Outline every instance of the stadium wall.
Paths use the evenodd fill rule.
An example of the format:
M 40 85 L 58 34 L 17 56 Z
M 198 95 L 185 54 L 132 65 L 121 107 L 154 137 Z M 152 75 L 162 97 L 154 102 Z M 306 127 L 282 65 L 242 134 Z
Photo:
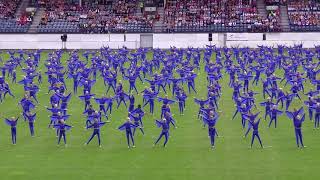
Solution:
M 205 45 L 210 45 L 210 43 L 208 39 L 209 35 L 210 34 L 204 33 L 200 34 L 154 34 L 153 37 L 153 47 L 156 48 L 169 48 L 173 46 L 180 48 L 185 48 L 190 47 L 201 48 L 207 46 Z M 219 34 L 212 34 L 212 40 L 211 45 L 215 44 L 220 46 L 219 37 L 218 39 Z
M 110 48 L 117 49 L 125 46 L 131 49 L 140 48 L 140 34 L 125 34 L 127 35 L 121 34 L 68 34 L 67 45 L 67 49 L 98 49 L 104 46 L 109 46 Z M 62 42 L 60 38 L 62 34 L 0 34 L 0 49 L 60 49 L 62 46 Z
M 313 48 L 315 44 L 316 45 L 320 45 L 320 33 L 227 33 L 227 35 L 226 46 L 231 47 L 239 46 L 240 47 L 248 47 L 253 48 L 258 46 L 259 45 L 273 46 L 282 45 L 293 46 L 293 45 L 302 43 L 304 48 Z M 262 39 L 265 34 L 265 40 Z
M 207 45 L 216 45 L 220 47 L 224 46 L 231 47 L 247 47 L 254 48 L 260 45 L 275 46 L 279 44 L 290 46 L 300 43 L 302 43 L 304 48 L 312 48 L 316 45 L 320 45 L 320 32 L 318 33 L 223 33 L 218 33 L 212 34 L 212 41 L 209 43 L 209 34 L 205 33 L 163 34 L 152 34 L 152 38 L 150 38 L 150 43 L 145 42 L 141 43 L 142 35 L 138 34 L 68 34 L 67 47 L 69 49 L 98 49 L 103 46 L 109 46 L 110 48 L 117 49 L 125 46 L 131 49 L 139 48 L 143 44 L 155 48 L 169 48 L 173 46 L 180 48 L 195 47 L 201 48 Z M 0 34 L 0 49 L 59 49 L 63 46 L 60 38 L 61 34 Z

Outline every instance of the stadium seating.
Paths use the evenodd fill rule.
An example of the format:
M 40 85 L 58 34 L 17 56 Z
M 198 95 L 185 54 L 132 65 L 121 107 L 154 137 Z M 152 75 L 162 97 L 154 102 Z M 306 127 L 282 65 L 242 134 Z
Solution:
M 20 2 L 20 0 L 0 0 L 0 22 L 1 26 L 0 27 L 0 31 L 1 33 L 18 32 L 26 32 L 27 28 L 28 27 L 23 24 L 19 24 L 15 18 L 15 13 Z
M 158 9 L 150 14 L 146 13 L 141 5 L 140 0 L 103 0 L 91 2 L 87 1 L 83 1 L 82 7 L 74 0 L 30 0 L 29 4 L 37 10 L 42 7 L 44 12 L 37 16 L 41 19 L 40 23 L 34 23 L 33 28 L 39 33 L 135 33 L 154 32 L 157 27 L 157 32 L 266 32 L 276 32 L 281 31 L 281 27 L 280 23 L 281 19 L 280 15 L 283 11 L 280 12 L 280 5 L 286 5 L 287 6 L 290 31 L 320 31 L 320 3 L 314 0 L 291 0 L 287 2 L 286 0 L 264 0 L 263 2 L 266 6 L 267 15 L 263 15 L 257 5 L 257 0 L 167 0 L 160 19 Z M 17 0 L 0 0 L 0 23 L 1 21 L 0 33 L 24 33 L 28 32 L 34 16 L 37 12 L 24 12 L 24 10 L 19 10 L 19 15 L 16 15 L 20 4 L 25 1 Z M 144 1 L 145 5 L 152 5 L 156 4 L 153 0 Z
M 20 16 L 15 18 L 15 14 L 19 5 L 22 2 L 19 0 L 0 0 L 0 25 L 1 23 L 0 29 L 0 33 L 26 33 L 28 30 L 32 21 L 33 16 L 33 12 L 22 12 Z
M 313 1 L 307 0 L 295 0 L 288 2 L 288 14 L 290 22 L 290 27 L 291 31 L 319 31 L 320 29 L 320 21 L 319 23 L 320 15 L 320 3 L 316 1 L 312 0 Z
M 28 24 L 24 25 L 20 25 L 17 21 L 18 20 L 12 19 L 0 19 L 0 23 L 1 25 L 0 29 L 0 33 L 24 33 L 28 31 L 28 26 L 29 28 Z
M 241 2 L 238 0 L 232 0 L 224 2 L 217 0 L 190 0 L 176 0 L 174 1 L 168 1 L 166 5 L 165 14 L 165 23 L 167 32 L 205 32 L 209 31 L 220 32 L 241 32 L 250 31 L 254 32 L 259 31 L 271 31 L 271 24 L 267 19 L 263 19 L 258 13 L 255 0 L 251 1 L 242 0 Z
M 280 24 L 280 4 L 281 6 L 284 2 L 280 0 L 265 0 L 266 7 L 267 13 L 267 23 L 269 27 L 269 31 L 281 31 Z
M 119 1 L 114 1 L 110 4 L 86 4 L 81 7 L 75 4 L 71 4 L 71 5 L 60 0 L 49 1 L 49 5 L 45 3 L 46 9 L 46 13 L 43 15 L 41 23 L 38 28 L 38 32 L 51 33 L 57 32 L 80 33 L 96 33 L 119 32 L 152 32 L 152 23 L 148 22 L 147 19 L 141 16 L 137 16 L 135 13 L 138 6 L 138 1 L 134 0 Z M 55 6 L 55 8 L 51 7 Z

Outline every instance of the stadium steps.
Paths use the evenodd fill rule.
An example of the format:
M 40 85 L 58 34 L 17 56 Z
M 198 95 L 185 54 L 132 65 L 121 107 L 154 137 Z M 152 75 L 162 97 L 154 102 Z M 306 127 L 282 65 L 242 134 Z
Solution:
M 159 21 L 155 22 L 153 28 L 154 32 L 162 32 L 162 29 L 164 25 L 163 26 L 164 18 L 164 8 L 162 7 L 158 7 L 157 10 L 160 16 L 160 17 Z
M 158 9 L 157 10 L 160 16 L 160 21 L 163 21 L 164 19 L 164 8 L 162 7 L 158 7 Z
M 136 12 L 134 13 L 138 14 L 142 14 L 140 6 L 140 2 L 142 1 L 137 1 L 136 8 Z
M 33 21 L 28 31 L 28 33 L 36 33 L 37 31 L 38 26 L 40 23 L 42 15 L 45 13 L 45 8 L 40 8 L 36 13 L 34 17 Z
M 143 12 L 142 14 L 140 7 L 139 6 L 140 1 L 138 2 L 137 3 L 135 15 L 141 17 L 143 16 Z
M 288 11 L 287 6 L 282 6 L 284 5 L 280 6 L 280 25 L 283 31 L 290 31 L 289 22 Z
M 25 11 L 29 4 L 29 0 L 22 0 L 20 4 L 17 9 L 16 14 L 15 12 L 15 17 L 20 17 L 21 16 L 24 11 L 25 13 Z
M 267 12 L 266 7 L 264 0 L 257 0 L 257 5 L 258 13 L 259 13 L 261 17 L 266 18 L 267 18 L 267 14 L 268 16 Z

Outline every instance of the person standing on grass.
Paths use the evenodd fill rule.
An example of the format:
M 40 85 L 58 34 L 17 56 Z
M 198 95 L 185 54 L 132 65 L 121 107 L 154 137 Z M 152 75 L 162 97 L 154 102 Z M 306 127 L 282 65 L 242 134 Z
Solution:
M 96 102 L 99 106 L 99 110 L 102 114 L 102 111 L 107 119 L 108 118 L 107 114 L 107 110 L 106 110 L 105 106 L 107 99 L 103 96 L 100 98 L 94 98 Z
M 74 73 L 69 73 L 68 76 L 68 78 L 72 78 L 73 80 L 73 90 L 74 94 L 77 94 L 78 87 L 79 85 L 80 73 L 78 72 L 72 72 Z
M 277 105 L 273 105 L 270 110 L 269 113 L 270 120 L 269 123 L 268 127 L 270 128 L 273 121 L 274 121 L 275 129 L 277 126 L 277 124 L 278 116 L 282 114 L 282 111 L 281 111 L 277 109 Z
M 258 129 L 259 127 L 260 119 L 256 120 L 258 121 L 249 121 L 249 124 L 250 122 L 253 129 L 251 144 L 250 148 L 252 148 L 254 141 L 255 137 L 257 137 L 259 141 L 261 148 L 264 148 L 262 144 L 262 143 L 259 133 Z
M 62 137 L 63 137 L 65 146 L 67 146 L 66 137 L 66 131 L 70 130 L 72 127 L 72 126 L 65 124 L 65 121 L 61 119 L 61 120 L 58 121 L 58 124 L 55 124 L 54 127 L 55 128 L 59 131 L 58 141 L 58 145 L 59 145 Z
M 161 139 L 164 135 L 165 139 L 165 140 L 163 146 L 163 148 L 164 146 L 165 148 L 169 138 L 169 124 L 165 118 L 163 118 L 162 122 L 161 120 L 157 120 L 155 121 L 157 126 L 160 128 L 161 126 L 162 130 L 158 138 L 155 142 L 153 146 L 157 145 L 157 144 Z
M 128 117 L 126 122 L 117 128 L 121 131 L 125 131 L 124 130 L 126 131 L 126 135 L 128 148 L 131 148 L 130 142 L 130 138 L 131 140 L 133 149 L 135 146 L 134 139 L 132 131 L 132 128 L 136 128 L 137 126 L 131 122 L 129 117 Z
M 133 119 L 135 125 L 139 128 L 143 135 L 144 135 L 143 126 L 142 118 L 144 115 L 144 113 L 141 108 L 141 107 L 140 103 L 137 108 L 134 110 L 130 112 L 129 113 L 130 118 Z M 134 128 L 133 133 L 133 137 L 135 134 L 136 128 L 135 130 Z
M 204 98 L 198 99 L 194 98 L 194 101 L 197 105 L 198 103 L 200 107 L 198 112 L 198 116 L 197 116 L 199 120 L 201 118 L 202 120 L 202 116 L 203 110 L 205 107 L 205 105 L 209 103 L 209 100 L 205 100 Z
M 211 147 L 214 148 L 215 146 L 215 137 L 218 136 L 215 126 L 218 120 L 219 116 L 218 114 L 214 113 L 212 112 L 214 111 L 210 111 L 209 114 L 208 114 L 203 117 L 205 124 L 209 125 L 208 126 L 208 136 L 210 137 Z
M 16 70 L 13 70 L 12 77 L 12 83 L 16 83 L 16 77 L 17 79 Z
M 180 115 L 184 115 L 185 105 L 185 101 L 186 103 L 187 96 L 183 90 L 179 90 L 178 92 L 177 90 L 176 96 L 175 96 L 178 102 Z
M 312 108 L 315 112 L 315 118 L 314 125 L 314 129 L 319 129 L 320 117 L 320 103 L 318 103 L 314 104 L 312 107 L 311 105 L 311 110 Z M 309 112 L 310 114 L 310 109 Z
M 130 87 L 129 85 L 129 92 L 130 94 L 132 90 L 135 90 L 137 94 L 139 94 L 135 84 L 136 82 L 137 77 L 138 79 L 138 74 L 132 74 L 134 73 L 130 74 L 127 76 L 128 75 L 124 75 L 124 78 L 127 79 L 128 79 Z
M 268 115 L 270 118 L 270 111 L 272 106 L 275 105 L 271 100 L 270 96 L 269 98 L 268 96 L 267 101 L 263 102 L 260 103 L 260 105 L 265 107 L 265 111 L 264 120 L 268 119 L 267 118 Z
M 130 92 L 129 99 L 129 107 L 128 111 L 130 112 L 134 110 L 135 98 L 133 94 L 131 93 Z
M 81 96 L 79 96 L 80 99 L 85 102 L 85 105 L 84 110 L 85 110 L 91 105 L 91 101 L 90 101 L 93 97 L 94 99 L 95 94 L 90 94 L 89 91 L 85 91 L 85 94 Z
M 65 116 L 67 113 L 68 104 L 71 98 L 71 93 L 67 94 L 63 95 L 65 94 L 58 94 L 60 98 L 61 102 L 61 104 L 60 108 L 66 111 L 63 111 Z
M 105 125 L 106 122 L 102 122 L 97 119 L 95 119 L 93 124 L 90 125 L 86 128 L 89 129 L 93 129 L 93 132 L 91 136 L 87 142 L 86 141 L 85 145 L 88 145 L 94 137 L 95 136 L 97 136 L 98 140 L 99 147 L 101 147 L 100 132 L 100 128 L 104 125 Z
M 259 111 L 258 113 L 254 114 L 251 113 L 244 115 L 244 117 L 247 121 L 248 119 L 248 127 L 246 132 L 244 136 L 243 136 L 245 139 L 252 128 L 252 124 L 258 116 L 260 113 Z
M 309 97 L 309 100 L 308 101 L 304 101 L 304 103 L 308 108 L 310 122 L 311 121 L 313 120 L 313 114 L 314 108 L 313 108 L 317 103 L 314 99 L 314 97 Z
M 16 128 L 19 117 L 17 118 L 13 117 L 9 119 L 7 118 L 5 119 L 5 123 L 11 127 L 11 134 L 12 144 L 16 145 L 14 144 L 16 144 L 17 134 Z
M 25 94 L 24 98 L 19 101 L 18 105 L 22 105 L 21 106 L 23 110 L 23 112 L 30 112 L 33 108 L 34 110 L 35 106 L 33 102 L 30 98 L 31 97 L 27 94 L 29 93 L 25 93 Z
M 144 108 L 148 103 L 150 107 L 150 113 L 153 114 L 154 112 L 154 101 L 157 96 L 159 92 L 155 92 L 151 90 L 150 93 L 146 94 L 144 94 L 144 98 L 145 98 L 147 99 L 143 106 Z
M 294 113 L 298 111 L 290 112 L 291 111 L 286 111 L 287 116 L 292 120 L 294 125 L 295 131 L 296 143 L 298 148 L 300 147 L 304 148 L 305 147 L 303 143 L 302 130 L 301 132 L 302 123 L 303 123 L 305 119 L 305 114 L 301 110 L 300 113 Z
M 142 109 L 141 105 L 139 104 L 137 107 L 137 108 L 130 112 L 128 113 L 132 114 L 136 115 L 136 114 L 141 118 L 144 116 L 145 113 L 144 112 Z M 141 122 L 141 124 L 143 124 L 140 118 L 139 122 L 140 120 Z
M 30 133 L 33 138 L 34 136 L 34 124 L 36 117 L 36 113 L 32 114 L 31 112 L 27 112 L 22 115 L 27 119 L 29 126 Z

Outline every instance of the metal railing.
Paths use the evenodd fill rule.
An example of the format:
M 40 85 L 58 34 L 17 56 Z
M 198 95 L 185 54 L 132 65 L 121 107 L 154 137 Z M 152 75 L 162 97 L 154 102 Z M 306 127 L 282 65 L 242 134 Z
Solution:
M 256 26 L 244 25 L 232 26 L 214 25 L 209 26 L 183 26 L 171 28 L 164 26 L 156 26 L 152 28 L 130 29 L 119 29 L 115 28 L 107 29 L 102 28 L 86 29 L 75 28 L 71 29 L 58 29 L 44 30 L 42 31 L 38 28 L 34 28 L 30 27 L 28 32 L 38 33 L 43 34 L 63 33 L 76 34 L 98 34 L 121 33 L 151 33 L 225 33 L 229 32 L 236 33 L 242 33 L 246 32 L 253 33 L 266 33 L 289 32 L 320 32 L 320 26 L 293 26 L 295 25 L 287 26 L 283 26 L 275 28 L 270 28 L 262 26 Z M 26 33 L 24 32 L 19 32 L 14 31 L 10 32 L 0 32 L 1 33 Z

